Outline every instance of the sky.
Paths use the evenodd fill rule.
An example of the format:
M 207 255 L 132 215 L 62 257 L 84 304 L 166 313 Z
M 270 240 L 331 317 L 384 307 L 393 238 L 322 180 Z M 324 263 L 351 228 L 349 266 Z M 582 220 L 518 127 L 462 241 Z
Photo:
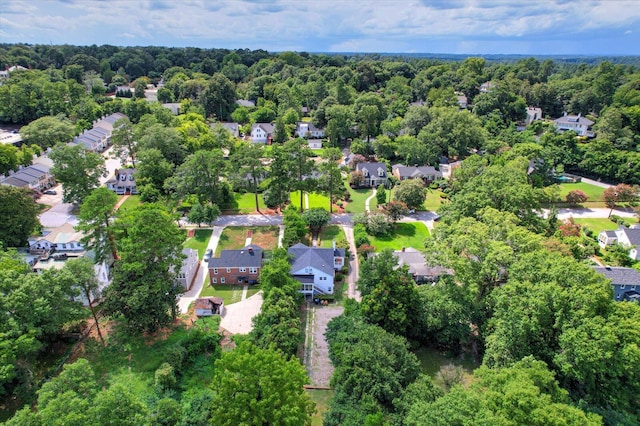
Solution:
M 573 55 L 640 55 L 640 0 L 541 0 L 535 1 L 513 0 L 258 0 L 0 0 L 0 42 L 8 43 L 139 46 L 264 49 L 270 51 L 434 53 L 473 54 Z

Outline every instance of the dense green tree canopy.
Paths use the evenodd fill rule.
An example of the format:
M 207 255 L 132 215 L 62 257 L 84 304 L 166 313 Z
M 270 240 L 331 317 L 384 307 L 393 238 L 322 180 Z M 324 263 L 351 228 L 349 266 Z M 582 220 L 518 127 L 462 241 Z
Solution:
M 39 209 L 32 196 L 26 190 L 6 185 L 0 185 L 0 245 L 7 247 L 21 247 L 25 245 L 29 236 L 35 231 L 36 227 L 39 223 L 37 216 Z

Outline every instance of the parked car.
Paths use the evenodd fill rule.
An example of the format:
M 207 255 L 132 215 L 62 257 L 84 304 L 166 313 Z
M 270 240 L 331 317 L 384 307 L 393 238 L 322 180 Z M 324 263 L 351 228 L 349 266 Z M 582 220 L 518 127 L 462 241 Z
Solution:
M 212 256 L 213 252 L 212 249 L 207 249 L 204 255 L 203 260 L 206 262 L 208 262 Z
M 53 190 L 46 190 L 42 193 L 44 194 L 49 195 L 57 195 L 57 191 Z

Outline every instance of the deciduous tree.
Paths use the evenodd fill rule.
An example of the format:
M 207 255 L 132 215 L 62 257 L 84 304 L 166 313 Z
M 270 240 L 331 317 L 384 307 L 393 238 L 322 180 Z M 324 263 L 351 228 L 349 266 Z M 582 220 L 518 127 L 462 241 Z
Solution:
M 6 185 L 0 185 L 0 242 L 5 247 L 21 247 L 26 244 L 28 237 L 32 234 L 39 222 L 37 216 L 39 210 L 33 198 L 26 190 Z
M 101 155 L 87 150 L 81 145 L 69 145 L 59 144 L 51 152 L 49 156 L 54 163 L 51 172 L 55 175 L 57 180 L 63 184 L 63 202 L 81 204 L 90 193 L 94 189 L 100 186 L 100 177 L 106 176 L 106 169 L 104 164 L 104 160 Z

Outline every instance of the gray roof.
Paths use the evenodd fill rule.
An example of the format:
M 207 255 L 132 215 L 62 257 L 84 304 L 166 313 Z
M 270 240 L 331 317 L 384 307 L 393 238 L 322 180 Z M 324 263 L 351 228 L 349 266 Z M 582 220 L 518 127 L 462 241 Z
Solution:
M 27 186 L 29 182 L 25 181 L 14 176 L 9 176 L 1 181 L 0 183 L 4 185 L 7 185 L 17 187 L 25 187 Z
M 624 233 L 625 233 L 631 244 L 631 245 L 636 246 L 640 245 L 640 229 L 638 229 L 620 228 L 622 229 L 618 229 Z
M 427 176 L 433 176 L 442 177 L 442 172 L 438 171 L 432 166 L 406 166 L 398 164 L 391 167 L 395 174 L 396 169 L 401 178 L 404 177 L 411 178 Z
M 357 163 L 356 169 L 360 171 L 367 170 L 370 176 L 374 176 L 378 177 L 378 171 L 379 169 L 383 169 L 383 175 L 379 177 L 387 177 L 387 169 L 386 164 L 382 163 L 372 162 L 366 162 L 364 163 Z
M 345 250 L 341 248 L 329 248 L 309 247 L 301 243 L 298 243 L 288 249 L 288 253 L 292 256 L 292 271 L 297 271 L 307 267 L 312 267 L 328 274 L 333 274 L 334 270 L 334 257 L 345 257 Z
M 403 251 L 394 251 L 393 255 L 397 257 L 399 265 L 407 265 L 411 274 L 419 276 L 432 276 L 434 277 L 442 275 L 452 275 L 453 271 L 444 267 L 427 265 L 426 260 L 422 252 L 413 248 L 407 248 Z
M 236 100 L 236 104 L 246 107 L 255 107 L 255 102 L 251 101 L 252 100 L 238 99 L 240 100 Z
M 607 237 L 617 237 L 616 232 L 615 230 L 607 230 L 603 231 Z
M 262 265 L 263 249 L 256 245 L 250 245 L 238 250 L 222 250 L 219 257 L 211 258 L 208 263 L 209 268 L 254 267 L 259 267 Z
M 252 130 L 258 127 L 260 127 L 265 133 L 270 134 L 274 133 L 274 128 L 275 128 L 274 124 L 270 123 L 256 123 L 252 126 Z
M 569 115 L 565 115 L 565 116 L 558 118 L 554 120 L 554 123 L 559 124 L 566 124 L 575 123 L 584 125 L 589 126 L 590 126 L 595 123 L 594 122 L 580 115 L 576 116 Z
M 611 267 L 607 266 L 605 267 L 594 267 L 595 271 L 603 275 L 607 278 L 611 280 L 613 285 L 640 285 L 640 272 L 635 269 L 631 268 L 621 267 Z

